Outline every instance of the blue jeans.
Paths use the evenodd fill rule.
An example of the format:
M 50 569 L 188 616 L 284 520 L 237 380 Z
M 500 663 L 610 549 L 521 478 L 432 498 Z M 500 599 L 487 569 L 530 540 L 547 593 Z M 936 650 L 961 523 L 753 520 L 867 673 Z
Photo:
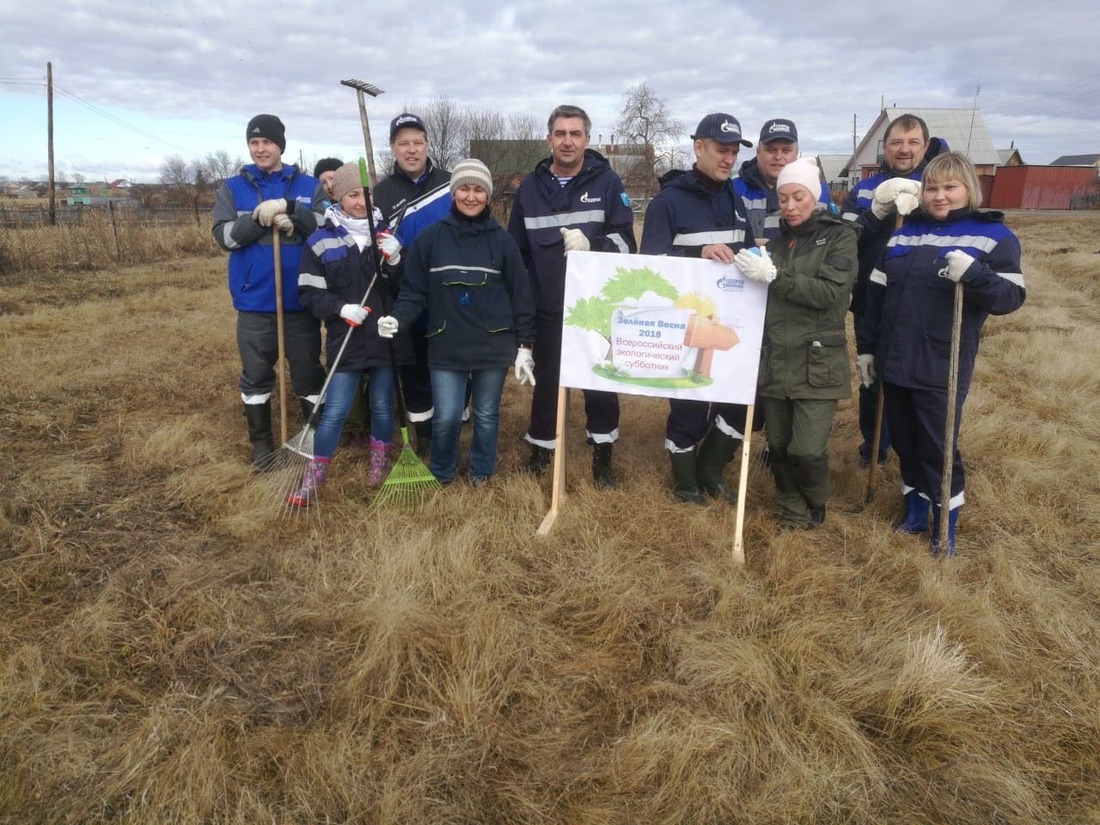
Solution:
M 507 369 L 465 370 L 450 370 L 431 368 L 431 382 L 434 406 L 431 447 L 430 470 L 443 483 L 453 480 L 456 474 L 458 443 L 468 375 L 472 392 L 470 401 L 473 432 L 468 469 L 470 477 L 489 477 L 495 472 L 497 460 L 497 439 L 499 424 L 499 407 Z
M 332 377 L 324 399 L 325 405 L 314 437 L 314 456 L 331 458 L 339 441 L 341 431 L 350 409 L 362 375 L 368 375 L 371 437 L 389 444 L 392 438 L 394 421 L 393 412 L 394 379 L 392 368 L 387 366 L 364 370 L 337 371 Z

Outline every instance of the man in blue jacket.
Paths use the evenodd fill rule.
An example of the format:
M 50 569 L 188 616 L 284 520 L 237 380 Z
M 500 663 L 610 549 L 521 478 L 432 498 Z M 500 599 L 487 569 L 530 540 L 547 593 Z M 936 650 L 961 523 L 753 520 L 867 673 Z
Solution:
M 779 208 L 776 184 L 779 174 L 786 165 L 799 157 L 798 131 L 794 122 L 783 118 L 775 118 L 766 121 L 762 126 L 755 157 L 744 162 L 732 183 L 734 190 L 743 201 L 750 230 L 750 236 L 756 245 L 761 245 L 762 239 L 773 240 L 779 236 Z M 822 182 L 819 202 L 826 204 L 830 203 L 828 187 Z
M 530 424 L 525 438 L 532 446 L 528 469 L 537 475 L 546 469 L 556 446 L 556 425 L 564 304 L 566 254 L 571 251 L 637 252 L 632 213 L 620 179 L 603 156 L 589 148 L 591 121 L 583 109 L 569 105 L 558 106 L 549 116 L 547 142 L 551 153 L 526 176 L 516 191 L 508 228 L 520 248 L 533 287 L 535 302 L 534 384 Z M 618 438 L 619 406 L 617 394 L 584 389 L 587 439 L 593 446 L 592 473 L 597 486 L 606 488 L 615 486 L 611 470 L 612 446 Z
M 423 229 L 448 215 L 451 209 L 450 179 L 451 173 L 435 164 L 430 156 L 430 144 L 426 125 L 418 115 L 404 111 L 390 122 L 389 145 L 394 161 L 389 176 L 376 185 L 372 195 L 376 207 L 402 247 L 408 247 Z M 401 383 L 408 417 L 416 433 L 416 451 L 423 459 L 429 456 L 434 406 L 427 357 L 428 344 L 425 335 L 426 320 L 421 318 L 412 325 L 411 332 L 415 356 L 414 364 L 401 367 Z
M 742 138 L 739 120 L 729 114 L 715 113 L 704 116 L 692 137 L 696 161 L 691 170 L 668 180 L 647 208 L 640 251 L 647 254 L 703 258 L 732 264 L 735 253 L 751 244 L 742 201 L 735 193 L 729 179 L 741 147 L 753 144 Z M 722 481 L 722 472 L 743 440 L 747 416 L 746 406 L 672 398 L 666 425 L 666 447 L 670 455 L 675 494 L 681 501 L 704 504 L 703 493 L 731 502 L 737 498 Z
M 293 387 L 300 401 L 303 416 L 307 418 L 318 398 L 325 377 L 320 362 L 320 333 L 318 320 L 297 301 L 298 264 L 304 241 L 319 225 L 311 203 L 318 181 L 311 176 L 301 174 L 296 166 L 282 164 L 286 132 L 279 117 L 262 113 L 250 119 L 245 134 L 253 164 L 244 165 L 239 174 L 221 182 L 215 198 L 212 233 L 219 246 L 228 252 L 228 286 L 237 315 L 236 335 L 242 366 L 238 384 L 252 448 L 251 463 L 259 471 L 269 467 L 274 452 L 270 398 L 276 379 L 275 367 L 278 357 L 276 290 L 282 291 L 285 348 Z M 276 284 L 272 226 L 281 233 L 281 283 Z
M 901 114 L 888 125 L 884 138 L 882 163 L 878 172 L 862 180 L 851 189 L 842 209 L 842 217 L 857 223 L 861 230 L 858 242 L 859 267 L 850 306 L 857 329 L 864 314 L 865 297 L 871 272 L 879 266 L 889 240 L 895 229 L 895 217 L 906 215 L 916 208 L 920 192 L 920 180 L 926 164 L 949 148 L 942 138 L 930 138 L 927 125 L 923 119 L 911 114 Z M 877 397 L 881 384 L 877 382 L 870 387 L 859 386 L 859 424 L 863 440 L 859 448 L 860 462 L 865 465 L 870 464 Z M 881 427 L 878 463 L 885 462 L 890 444 L 888 429 L 884 420 Z

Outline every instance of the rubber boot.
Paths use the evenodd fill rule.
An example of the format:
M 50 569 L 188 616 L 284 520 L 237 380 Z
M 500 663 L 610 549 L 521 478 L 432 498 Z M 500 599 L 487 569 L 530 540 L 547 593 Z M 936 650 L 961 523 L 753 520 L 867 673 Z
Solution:
M 382 441 L 371 437 L 369 443 L 369 451 L 367 480 L 368 486 L 373 488 L 381 485 L 386 478 L 388 449 L 389 445 Z
M 536 476 L 541 476 L 550 464 L 553 456 L 552 450 L 538 445 L 532 444 L 530 454 L 527 465 L 528 472 Z
M 955 553 L 956 525 L 961 507 L 957 507 L 949 511 L 948 535 L 944 555 L 951 558 Z M 930 550 L 933 555 L 939 555 L 941 550 L 939 545 L 940 535 L 940 520 L 941 510 L 939 506 L 931 507 L 932 521 L 932 532 L 930 540 Z
M 416 436 L 415 453 L 422 460 L 428 460 L 430 457 L 432 422 L 430 418 L 427 420 L 414 422 L 414 428 Z
M 723 469 L 734 457 L 741 440 L 729 435 L 716 427 L 712 427 L 700 444 L 698 451 L 697 470 L 698 485 L 701 491 L 712 497 L 731 503 L 736 502 L 736 494 L 725 485 L 722 476 Z
M 702 505 L 705 501 L 700 491 L 698 483 L 697 462 L 695 450 L 684 452 L 670 452 L 671 466 L 674 484 L 674 491 L 677 498 L 685 502 Z
M 803 529 L 811 526 L 811 514 L 809 505 L 799 488 L 791 460 L 784 448 L 772 447 L 770 451 L 770 467 L 776 487 L 776 501 L 779 511 L 779 524 L 782 529 Z
M 597 487 L 604 489 L 612 489 L 616 486 L 611 469 L 611 463 L 613 448 L 613 443 L 595 443 L 593 447 L 592 460 L 592 472 L 594 481 Z
M 904 495 L 904 516 L 893 524 L 894 531 L 900 533 L 917 534 L 929 531 L 929 515 L 931 503 L 928 499 L 923 497 L 914 489 Z
M 299 402 L 303 425 L 307 424 L 315 406 L 314 403 L 306 398 L 299 397 Z M 323 403 L 318 410 L 313 422 L 313 428 L 316 429 L 323 411 Z
M 825 522 L 826 504 L 830 493 L 829 466 L 828 454 L 816 456 L 789 456 L 796 483 L 809 508 L 810 526 L 815 527 Z
M 273 443 L 271 405 L 269 401 L 262 404 L 243 404 L 243 413 L 246 419 L 251 447 L 250 461 L 254 471 L 262 472 L 272 468 L 275 452 Z
M 323 485 L 326 479 L 330 459 L 315 459 L 311 460 L 305 471 L 302 483 L 298 489 L 290 494 L 287 499 L 287 505 L 300 508 L 308 506 L 312 499 L 316 498 L 319 487 Z

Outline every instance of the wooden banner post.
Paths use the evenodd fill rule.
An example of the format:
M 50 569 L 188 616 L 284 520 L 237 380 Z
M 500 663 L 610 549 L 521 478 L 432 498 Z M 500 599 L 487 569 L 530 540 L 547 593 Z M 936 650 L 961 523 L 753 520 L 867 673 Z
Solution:
M 568 406 L 568 388 L 559 385 L 557 404 L 557 421 L 555 431 L 555 442 L 556 446 L 553 453 L 552 487 L 551 506 L 536 533 L 543 536 L 548 535 L 556 520 L 564 496 L 565 476 L 565 446 L 564 437 Z

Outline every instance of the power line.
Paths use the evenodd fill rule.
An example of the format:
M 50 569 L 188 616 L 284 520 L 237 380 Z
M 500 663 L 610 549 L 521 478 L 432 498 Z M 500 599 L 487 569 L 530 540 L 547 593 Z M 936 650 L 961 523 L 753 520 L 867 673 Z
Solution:
M 146 138 L 176 149 L 182 152 L 188 152 L 189 150 L 172 143 L 148 132 L 110 113 L 96 105 L 54 83 L 54 89 L 66 97 L 84 106 L 94 113 L 120 126 Z

